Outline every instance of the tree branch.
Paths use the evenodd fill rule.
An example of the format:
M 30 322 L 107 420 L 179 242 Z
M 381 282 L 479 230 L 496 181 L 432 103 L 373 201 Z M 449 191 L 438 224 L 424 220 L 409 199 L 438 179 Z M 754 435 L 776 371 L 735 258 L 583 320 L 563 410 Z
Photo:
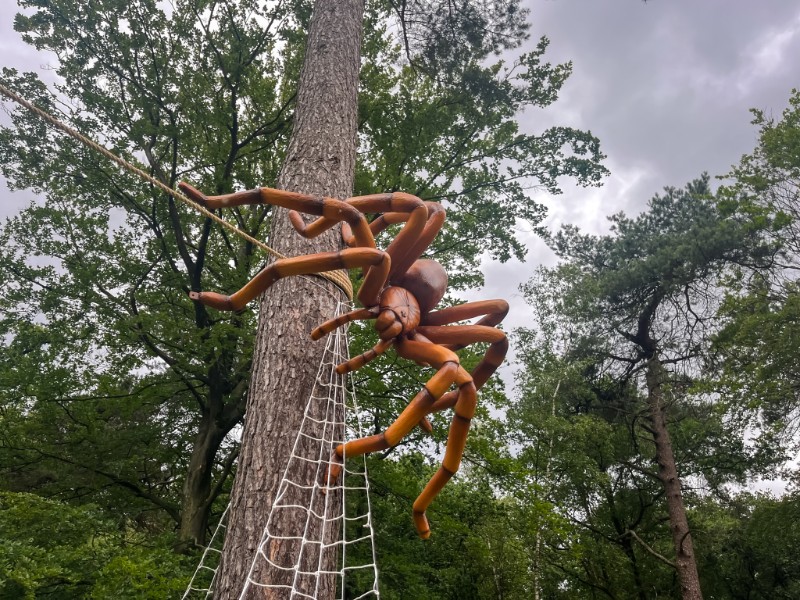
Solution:
M 650 554 L 659 560 L 666 564 L 675 569 L 677 568 L 676 564 L 657 552 L 641 539 L 634 531 L 629 529 L 620 537 L 628 536 L 634 539 Z

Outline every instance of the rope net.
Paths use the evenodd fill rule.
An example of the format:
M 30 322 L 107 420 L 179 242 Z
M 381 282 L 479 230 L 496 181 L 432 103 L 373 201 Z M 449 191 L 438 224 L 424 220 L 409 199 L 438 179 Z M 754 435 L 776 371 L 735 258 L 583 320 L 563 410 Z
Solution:
M 363 437 L 363 429 L 354 391 L 347 383 L 346 375 L 337 374 L 334 367 L 349 358 L 346 328 L 342 327 L 329 334 L 313 388 L 305 409 L 304 416 L 260 541 L 242 588 L 240 599 L 259 597 L 258 589 L 271 590 L 270 596 L 289 599 L 315 598 L 335 581 L 337 599 L 380 598 L 366 463 L 364 456 L 344 461 L 343 470 L 334 485 L 326 486 L 325 480 L 333 449 L 346 438 Z M 227 515 L 227 508 L 183 596 L 183 600 L 213 598 L 213 584 L 220 558 Z M 312 483 L 295 479 L 310 463 L 316 472 Z M 339 303 L 336 317 L 352 309 L 350 303 Z M 288 531 L 283 524 L 293 524 Z

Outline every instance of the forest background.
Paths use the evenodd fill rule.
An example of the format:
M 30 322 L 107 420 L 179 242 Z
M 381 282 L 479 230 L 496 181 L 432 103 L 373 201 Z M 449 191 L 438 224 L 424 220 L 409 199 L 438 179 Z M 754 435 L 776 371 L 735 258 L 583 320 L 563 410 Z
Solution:
M 790 60 L 798 43 L 798 14 L 752 6 L 721 21 L 709 6 L 603 5 L 569 11 L 569 2 L 533 4 L 531 45 L 541 32 L 554 39 L 544 58 L 552 63 L 574 60 L 574 72 L 547 111 L 526 110 L 518 118 L 522 132 L 539 134 L 552 124 L 590 130 L 599 138 L 609 171 L 602 187 L 583 191 L 564 179 L 557 180 L 566 193 L 556 197 L 533 189 L 528 196 L 551 207 L 547 229 L 554 234 L 562 223 L 576 224 L 584 234 L 605 234 L 610 226 L 604 217 L 621 210 L 629 216 L 654 213 L 644 205 L 664 185 L 682 186 L 704 172 L 728 174 L 744 152 L 750 154 L 721 197 L 723 216 L 748 214 L 776 261 L 762 263 L 763 251 L 729 262 L 740 267 L 701 281 L 713 299 L 748 292 L 747 310 L 753 321 L 735 324 L 742 311 L 732 299 L 722 308 L 704 300 L 699 339 L 689 345 L 690 367 L 674 370 L 683 378 L 672 386 L 690 400 L 675 403 L 673 430 L 681 444 L 706 440 L 698 447 L 685 445 L 679 457 L 706 596 L 720 597 L 795 597 L 798 581 L 790 550 L 796 546 L 796 528 L 782 526 L 799 512 L 792 493 L 777 500 L 738 491 L 765 476 L 785 475 L 775 490 L 790 491 L 793 471 L 776 471 L 793 452 L 792 328 L 794 321 L 792 209 L 797 179 L 797 110 L 781 115 L 797 77 Z M 518 334 L 519 386 L 493 402 L 514 416 L 504 423 L 486 418 L 487 434 L 474 436 L 471 467 L 441 506 L 442 540 L 422 552 L 406 529 L 405 507 L 426 472 L 416 453 L 374 465 L 386 526 L 380 543 L 386 595 L 415 589 L 418 597 L 556 597 L 653 597 L 676 592 L 669 537 L 665 529 L 663 497 L 644 471 L 651 450 L 639 446 L 641 413 L 634 391 L 618 387 L 631 378 L 624 368 L 604 363 L 596 344 L 576 344 L 600 334 L 562 329 Z M 195 558 L 175 557 L 168 502 L 149 502 L 116 490 L 105 466 L 132 468 L 109 460 L 109 446 L 96 450 L 104 463 L 88 478 L 85 467 L 66 469 L 62 455 L 48 465 L 42 453 L 64 444 L 56 414 L 44 411 L 40 421 L 12 419 L 20 382 L 50 371 L 40 331 L 13 329 L 25 320 L 5 320 L 4 365 L 31 369 L 3 374 L 5 451 L 4 508 L 5 565 L 14 565 L 14 576 L 5 580 L 10 598 L 21 589 L 65 598 L 64 593 L 164 597 L 165 589 L 179 590 Z M 545 321 L 579 323 L 573 306 L 544 305 L 547 289 L 581 289 L 573 272 L 543 272 L 520 294 L 512 289 L 532 277 L 535 263 L 555 264 L 530 226 L 518 220 L 514 230 L 519 247 L 528 247 L 528 264 L 491 262 L 484 287 L 463 290 L 464 298 L 510 297 L 514 305 L 508 327 L 528 326 L 544 310 Z M 159 501 L 175 499 L 183 482 L 177 470 L 155 484 Z M 31 200 L 29 191 L 4 197 L 3 210 L 14 214 Z M 377 407 L 386 419 L 401 403 L 409 384 L 392 382 L 393 407 Z M 51 380 L 49 394 L 26 392 L 69 413 Z M 476 241 L 470 266 L 486 265 L 493 255 Z M 577 267 L 587 252 L 575 253 L 551 240 L 563 259 Z M 513 453 L 495 452 L 487 441 L 502 436 L 512 441 Z M 141 416 L 128 405 L 119 420 L 117 433 Z M 16 185 L 38 189 L 35 174 L 19 170 Z M 765 108 L 762 124 L 750 125 L 749 107 Z M 724 448 L 723 442 L 748 436 L 753 446 Z M 778 355 L 757 352 L 766 333 Z M 721 389 L 741 404 L 716 402 Z M 551 24 L 558 10 L 566 12 L 560 28 Z M 11 316 L 14 287 L 2 308 Z M 753 373 L 751 380 L 735 380 L 730 373 Z M 679 207 L 682 194 L 662 195 Z M 773 115 L 782 128 L 763 127 Z M 510 242 L 498 239 L 494 257 Z M 37 441 L 20 449 L 19 438 Z M 34 68 L 53 59 L 34 58 Z M 577 273 L 598 275 L 584 265 Z M 533 457 L 518 448 L 539 449 Z M 171 470 L 182 460 L 168 457 Z M 628 230 L 617 225 L 616 240 Z M 758 444 L 757 432 L 771 436 Z M 164 444 L 147 438 L 136 443 Z M 453 565 L 451 555 L 466 556 Z M 592 307 L 576 306 L 590 316 Z

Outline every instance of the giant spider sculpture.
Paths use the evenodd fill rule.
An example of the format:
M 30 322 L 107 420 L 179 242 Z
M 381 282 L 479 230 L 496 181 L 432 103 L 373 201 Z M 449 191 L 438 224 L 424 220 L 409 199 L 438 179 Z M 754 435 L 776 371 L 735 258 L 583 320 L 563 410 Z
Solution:
M 314 274 L 339 269 L 364 268 L 364 280 L 356 296 L 364 307 L 325 322 L 310 333 L 314 341 L 353 320 L 374 319 L 380 340 L 374 348 L 337 366 L 337 372 L 344 373 L 358 369 L 393 345 L 400 356 L 438 369 L 394 422 L 383 433 L 351 441 L 336 447 L 327 478 L 329 484 L 339 476 L 344 455 L 354 456 L 395 447 L 417 424 L 430 432 L 429 414 L 454 407 L 454 414 L 441 467 L 428 483 L 413 505 L 413 519 L 420 537 L 428 538 L 431 531 L 424 511 L 459 467 L 476 404 L 476 394 L 503 361 L 509 346 L 505 334 L 496 328 L 509 310 L 505 300 L 477 301 L 433 311 L 446 292 L 447 276 L 442 266 L 434 260 L 419 259 L 441 229 L 446 213 L 439 203 L 425 202 L 412 195 L 400 192 L 353 197 L 343 201 L 266 188 L 208 197 L 187 184 L 180 184 L 181 190 L 194 200 L 210 209 L 253 204 L 269 204 L 288 208 L 291 224 L 304 237 L 314 237 L 341 222 L 343 239 L 349 247 L 338 252 L 327 252 L 278 260 L 263 269 L 240 290 L 229 296 L 211 292 L 190 292 L 191 299 L 220 310 L 237 311 L 279 279 L 292 275 Z M 461 367 L 455 351 L 477 342 L 490 343 L 488 351 L 471 373 Z M 376 248 L 374 236 L 391 225 L 405 223 L 386 251 Z M 309 224 L 304 222 L 298 211 L 320 217 Z M 453 324 L 476 317 L 483 317 L 474 325 Z M 370 224 L 365 217 L 366 213 L 381 213 Z M 454 383 L 457 389 L 447 391 Z

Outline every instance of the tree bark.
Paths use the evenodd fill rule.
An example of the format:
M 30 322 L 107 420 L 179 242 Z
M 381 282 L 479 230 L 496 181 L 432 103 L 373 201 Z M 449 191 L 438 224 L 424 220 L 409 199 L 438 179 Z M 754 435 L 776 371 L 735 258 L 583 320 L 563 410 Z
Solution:
M 689 527 L 670 436 L 666 425 L 665 410 L 663 399 L 664 368 L 658 357 L 658 353 L 654 352 L 647 362 L 646 377 L 649 407 L 658 468 L 658 477 L 664 487 L 670 525 L 676 557 L 675 563 L 682 600 L 702 600 L 702 596 L 691 534 Z
M 333 314 L 338 302 L 347 298 L 337 287 L 323 279 L 289 278 L 277 282 L 261 299 L 250 387 L 237 475 L 232 492 L 230 521 L 215 587 L 216 600 L 239 598 L 260 540 L 302 419 L 325 343 L 310 341 L 309 331 Z M 286 190 L 343 198 L 352 195 L 357 136 L 357 95 L 364 0 L 316 0 L 299 85 L 292 134 L 277 186 Z M 270 245 L 287 256 L 294 256 L 341 249 L 341 238 L 338 227 L 314 240 L 303 240 L 289 224 L 286 210 L 276 210 L 271 225 Z M 251 587 L 247 598 L 288 598 L 288 594 Z M 328 577 L 319 583 L 318 598 L 334 597 L 335 578 Z M 298 521 L 287 517 L 271 523 L 279 528 L 297 531 Z M 275 543 L 266 550 L 274 557 L 291 551 L 287 543 Z M 257 580 L 264 573 L 265 562 L 259 559 L 252 577 Z M 311 486 L 316 470 L 312 464 L 303 475 Z M 296 501 L 307 505 L 308 497 Z

